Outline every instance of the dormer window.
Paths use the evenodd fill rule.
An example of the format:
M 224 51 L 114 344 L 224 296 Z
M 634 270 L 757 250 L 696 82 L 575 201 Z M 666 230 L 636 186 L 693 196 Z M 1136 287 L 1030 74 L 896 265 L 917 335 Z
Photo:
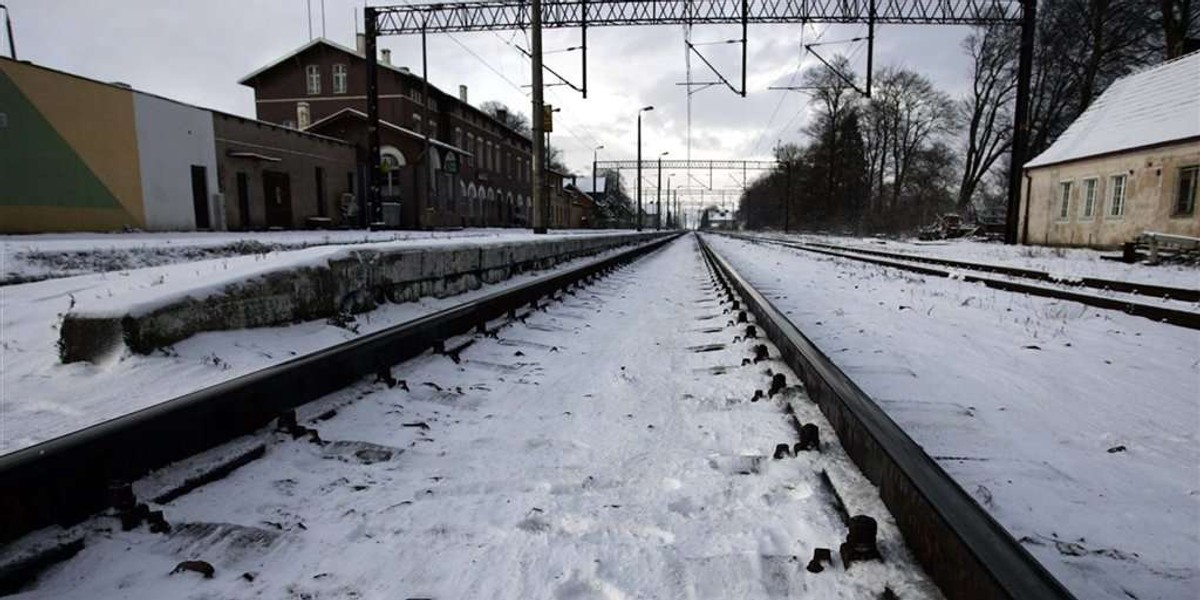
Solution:
M 320 69 L 318 65 L 308 65 L 306 68 L 306 81 L 307 93 L 310 95 L 319 95 L 321 92 L 321 86 Z
M 343 94 L 347 93 L 347 65 L 343 64 L 335 64 L 333 67 L 333 93 L 338 94 Z

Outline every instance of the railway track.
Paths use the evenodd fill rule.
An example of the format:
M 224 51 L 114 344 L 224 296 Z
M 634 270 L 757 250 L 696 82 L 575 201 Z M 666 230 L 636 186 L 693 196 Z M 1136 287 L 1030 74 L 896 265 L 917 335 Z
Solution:
M 1068 288 L 1079 287 L 1116 292 L 1133 296 L 1183 302 L 1200 302 L 1200 290 L 1143 284 L 1098 278 L 1082 278 L 1077 281 L 1066 282 L 1058 280 L 1047 272 L 996 265 L 983 264 L 808 242 L 790 242 L 762 236 L 726 234 L 739 239 L 756 243 L 768 243 L 817 254 L 885 266 L 938 277 L 955 277 L 967 282 L 976 282 L 995 289 L 1076 302 L 1090 306 L 1112 310 L 1192 329 L 1200 329 L 1200 312 L 1121 298 L 1079 292 Z M 1025 279 L 1050 285 L 1023 282 L 1017 279 Z M 999 275 L 1013 279 L 993 277 L 985 274 Z
M 686 588 L 704 596 L 719 588 L 727 597 L 1066 598 L 1072 597 L 788 321 L 702 241 L 664 239 L 259 373 L 0 459 L 4 541 L 49 524 L 67 525 L 71 534 L 36 532 L 7 547 L 33 549 L 20 569 L 5 572 L 9 591 L 24 585 L 31 596 L 88 597 L 115 587 L 134 597 L 204 591 L 210 576 L 217 594 L 365 597 L 585 597 Z M 36 572 L 79 552 L 38 581 Z M 862 537 L 870 522 L 879 530 L 877 542 Z M 380 579 L 402 580 L 405 586 L 380 587 Z M 544 577 L 505 579 L 540 569 Z M 629 261 L 661 249 L 635 266 Z

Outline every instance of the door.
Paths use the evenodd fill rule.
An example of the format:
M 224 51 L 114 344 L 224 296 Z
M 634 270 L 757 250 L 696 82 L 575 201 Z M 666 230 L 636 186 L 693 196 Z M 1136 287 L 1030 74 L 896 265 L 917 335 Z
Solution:
M 243 172 L 238 172 L 236 176 L 236 186 L 239 214 L 239 224 L 242 229 L 247 230 L 251 228 L 250 204 L 248 180 L 247 174 Z
M 266 223 L 267 227 L 292 228 L 292 211 L 289 179 L 286 173 L 270 171 L 264 171 L 263 176 Z
M 211 226 L 208 199 L 206 167 L 199 165 L 191 165 L 191 173 L 195 223 L 196 229 L 209 229 Z

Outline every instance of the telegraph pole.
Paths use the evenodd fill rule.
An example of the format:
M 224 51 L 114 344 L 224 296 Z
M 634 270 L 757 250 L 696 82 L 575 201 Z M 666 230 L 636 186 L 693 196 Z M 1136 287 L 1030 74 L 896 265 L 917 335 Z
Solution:
M 533 233 L 538 234 L 545 234 L 547 230 L 547 215 L 544 164 L 545 151 L 543 133 L 544 128 L 542 42 L 542 0 L 531 0 L 531 22 L 532 106 L 531 114 L 533 145 L 532 175 L 533 195 Z

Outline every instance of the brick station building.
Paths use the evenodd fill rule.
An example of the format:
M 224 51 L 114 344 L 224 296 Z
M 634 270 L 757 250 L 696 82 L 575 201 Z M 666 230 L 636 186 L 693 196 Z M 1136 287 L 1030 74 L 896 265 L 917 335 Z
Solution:
M 429 85 L 427 98 L 423 79 L 404 67 L 392 65 L 390 51 L 383 49 L 378 65 L 378 77 L 384 222 L 392 227 L 419 228 L 471 226 L 527 226 L 531 213 L 531 140 L 468 103 L 466 86 L 461 86 L 456 97 Z M 248 75 L 238 82 L 254 89 L 257 119 L 351 142 L 358 148 L 358 178 L 365 182 L 368 163 L 366 76 L 367 65 L 361 35 L 356 50 L 319 37 Z M 363 211 L 364 192 L 358 200 Z

